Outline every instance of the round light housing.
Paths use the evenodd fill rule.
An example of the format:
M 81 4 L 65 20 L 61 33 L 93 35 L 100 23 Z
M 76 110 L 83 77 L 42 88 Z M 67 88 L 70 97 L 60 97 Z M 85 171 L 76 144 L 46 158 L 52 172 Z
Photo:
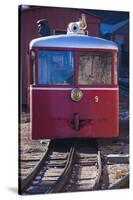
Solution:
M 81 88 L 74 88 L 73 90 L 72 88 L 71 95 L 71 99 L 74 101 L 80 101 L 82 99 L 83 95 L 83 92 L 79 89 Z

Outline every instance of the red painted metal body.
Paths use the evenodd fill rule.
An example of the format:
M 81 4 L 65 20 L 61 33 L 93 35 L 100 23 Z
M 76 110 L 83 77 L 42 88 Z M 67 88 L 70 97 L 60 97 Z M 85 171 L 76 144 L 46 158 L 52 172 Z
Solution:
M 95 138 L 100 137 L 114 137 L 118 136 L 119 132 L 118 116 L 119 110 L 118 111 L 119 106 L 118 104 L 119 100 L 119 96 L 118 85 L 114 85 L 114 63 L 112 66 L 112 84 L 103 86 L 99 85 L 90 85 L 92 86 L 84 85 L 78 85 L 77 82 L 78 71 L 77 60 L 77 55 L 78 49 L 74 49 L 76 58 L 75 59 L 75 76 L 75 84 L 67 86 L 55 85 L 39 85 L 37 79 L 38 75 L 38 71 L 36 67 L 36 84 L 30 86 L 30 138 L 33 139 L 55 138 L 82 137 L 91 137 Z M 73 88 L 80 88 L 83 93 L 83 98 L 78 102 L 73 102 L 70 96 Z M 102 50 L 97 49 L 97 51 L 110 51 L 108 50 L 100 49 Z M 110 50 L 112 54 L 117 51 Z M 53 48 L 59 50 L 63 48 Z M 112 55 L 112 61 L 114 61 L 114 57 Z M 89 51 L 92 49 L 84 49 Z M 36 60 L 36 66 L 37 64 L 37 58 Z M 37 49 L 34 50 L 37 51 Z
M 30 91 L 31 99 L 30 105 L 31 111 L 31 139 L 55 138 L 76 137 L 111 137 L 118 136 L 118 104 L 117 106 L 118 98 L 118 90 L 83 90 L 84 96 L 82 100 L 78 102 L 73 102 L 70 98 L 70 94 L 71 90 L 38 90 L 40 89 L 34 90 L 32 87 Z M 74 114 L 78 114 L 81 121 L 83 121 L 79 130 L 74 130 L 73 126 L 73 122 Z M 99 101 L 97 102 L 94 100 L 97 95 L 99 97 Z

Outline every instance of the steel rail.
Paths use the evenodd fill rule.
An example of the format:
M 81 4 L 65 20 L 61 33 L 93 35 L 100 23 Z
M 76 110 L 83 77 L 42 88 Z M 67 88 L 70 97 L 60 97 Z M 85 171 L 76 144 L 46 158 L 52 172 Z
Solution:
M 93 161 L 94 163 L 93 159 L 91 162 L 92 162 L 94 166 L 97 162 L 97 168 L 96 179 L 94 184 L 91 189 L 92 190 L 98 190 L 100 188 L 100 184 L 102 172 L 102 164 L 100 151 L 97 151 L 96 160 L 94 165 Z M 65 179 L 63 183 L 64 187 L 62 186 L 61 185 L 62 185 L 62 183 L 63 179 L 62 178 L 60 186 L 61 186 L 61 187 L 62 189 L 61 190 L 57 190 L 57 192 L 62 191 L 64 191 L 65 185 L 65 183 L 69 180 L 66 181 Z M 76 157 L 76 155 L 74 160 L 73 158 L 73 162 L 75 163 L 72 164 L 74 168 L 74 165 L 73 164 L 78 162 L 75 162 Z M 67 176 L 66 176 L 68 180 L 70 178 L 68 174 Z M 78 144 L 75 146 L 78 147 Z M 89 157 L 92 159 L 92 156 Z M 76 148 L 75 152 L 77 150 Z M 89 165 L 90 167 L 90 162 Z M 69 186 L 69 184 L 68 182 L 69 187 L 71 184 Z M 88 156 L 87 158 L 89 158 Z M 88 152 L 89 154 L 89 151 Z M 88 163 L 88 160 L 87 161 Z M 74 184 L 74 181 L 73 182 Z
M 98 190 L 99 188 L 99 184 L 101 179 L 102 169 L 102 164 L 100 151 L 98 151 L 97 160 L 98 158 L 97 168 L 98 168 L 96 181 L 95 184 L 93 188 L 93 190 Z
M 35 177 L 40 169 L 42 164 L 47 157 L 48 155 L 49 149 L 51 145 L 51 140 L 47 148 L 42 157 L 39 161 L 34 167 L 29 175 L 22 181 L 20 181 L 19 186 L 19 193 L 22 194 L 23 194 L 26 189 L 28 188 Z
M 70 149 L 70 150 L 67 160 L 65 168 L 62 173 L 60 177 L 58 179 L 55 184 L 50 187 L 45 193 L 56 193 L 61 191 L 62 190 L 70 175 L 73 167 L 73 164 L 75 160 L 75 153 L 76 149 L 75 151 L 75 146 L 72 146 Z
M 109 189 L 119 189 L 124 187 L 128 185 L 129 183 L 129 173 L 127 173 L 127 174 L 115 183 L 110 185 L 108 188 Z
M 74 161 L 75 153 L 75 146 L 71 146 L 73 147 L 70 147 L 70 151 L 68 152 L 68 156 L 65 167 L 61 175 L 55 183 L 56 184 L 51 185 L 51 187 L 45 192 L 43 193 L 55 193 L 60 191 L 64 186 L 68 178 L 69 177 L 72 170 L 73 165 Z M 51 145 L 52 147 L 52 142 L 50 142 L 47 148 L 47 149 L 44 154 L 40 160 L 35 166 L 32 170 L 30 174 L 20 183 L 19 193 L 22 194 L 23 194 L 30 185 L 34 179 L 41 168 L 43 163 L 44 163 L 47 158 L 49 154 L 49 150 Z

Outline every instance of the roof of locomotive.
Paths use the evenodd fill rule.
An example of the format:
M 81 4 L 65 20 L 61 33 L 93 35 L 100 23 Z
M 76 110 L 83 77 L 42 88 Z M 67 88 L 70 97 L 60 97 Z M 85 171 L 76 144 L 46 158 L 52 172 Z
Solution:
M 33 39 L 30 43 L 30 49 L 32 49 L 34 47 L 54 47 L 71 48 L 88 48 L 103 49 L 107 49 L 118 50 L 118 46 L 112 41 L 106 40 L 101 38 L 89 36 L 87 35 L 71 34 L 67 34 L 65 35 L 56 35 L 44 37 L 39 38 L 35 39 Z

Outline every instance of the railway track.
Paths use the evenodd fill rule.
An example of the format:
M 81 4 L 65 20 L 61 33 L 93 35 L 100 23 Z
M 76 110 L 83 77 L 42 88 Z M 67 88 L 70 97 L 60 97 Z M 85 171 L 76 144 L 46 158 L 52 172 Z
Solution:
M 40 194 L 51 193 L 64 192 L 87 191 L 92 191 L 102 189 L 102 174 L 103 167 L 102 165 L 101 154 L 98 148 L 97 144 L 95 140 L 80 139 L 80 143 L 78 139 L 74 141 L 70 140 L 60 140 L 60 142 L 51 141 L 46 152 L 30 174 L 25 178 L 21 184 L 20 193 L 23 194 Z M 116 189 L 120 188 L 125 184 L 126 184 L 129 178 L 129 173 L 124 176 L 117 183 L 110 185 L 106 185 L 106 189 Z
M 101 165 L 100 152 L 97 151 L 95 146 L 91 147 L 86 141 L 86 146 L 83 141 L 82 145 L 76 142 L 72 142 L 65 140 L 65 144 L 60 142 L 57 144 L 51 142 L 46 152 L 38 163 L 30 174 L 24 180 L 21 185 L 21 194 L 37 194 L 48 193 L 63 192 L 70 187 L 74 189 L 71 191 L 76 191 L 80 181 L 81 181 L 81 186 L 83 182 L 87 186 L 86 191 L 90 190 L 94 190 L 98 188 L 100 178 L 101 174 Z M 77 187 L 74 187 L 71 185 L 76 183 L 74 182 L 78 180 L 74 178 L 78 170 L 84 171 L 88 171 L 88 174 L 81 173 L 83 174 L 79 177 Z M 84 190 L 86 189 L 82 187 L 78 190 Z M 94 171 L 93 178 L 92 175 L 92 171 Z M 71 184 L 70 185 L 71 179 L 73 179 Z
M 83 144 L 78 144 L 76 150 L 75 162 L 74 163 L 72 172 L 71 176 L 65 185 L 64 189 L 61 191 L 66 192 L 85 191 L 98 190 L 100 187 L 100 182 L 102 170 L 102 165 L 100 151 L 98 151 L 97 146 L 97 144 L 88 144 L 88 142 L 82 143 Z
M 60 191 L 60 189 L 63 185 L 63 182 L 65 182 L 65 177 L 68 177 L 71 171 L 71 170 L 73 163 L 75 152 L 75 148 L 73 144 L 69 144 L 67 140 L 65 140 L 65 143 L 59 142 L 58 144 L 52 141 L 49 145 L 47 150 L 38 163 L 34 168 L 32 172 L 25 178 L 21 184 L 20 193 L 23 194 L 35 194 L 52 193 Z

